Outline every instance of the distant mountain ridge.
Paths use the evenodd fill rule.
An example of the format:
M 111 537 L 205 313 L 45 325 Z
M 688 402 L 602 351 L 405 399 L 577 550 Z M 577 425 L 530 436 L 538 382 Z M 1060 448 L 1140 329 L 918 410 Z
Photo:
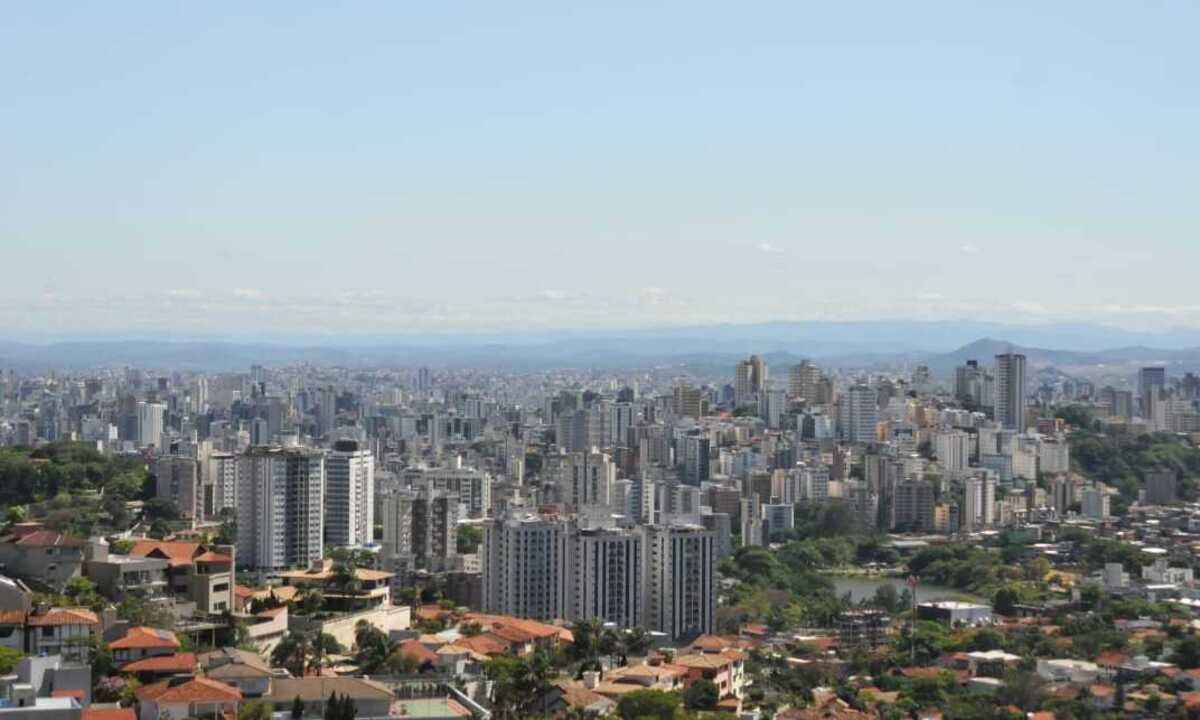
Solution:
M 886 367 L 924 362 L 940 375 L 971 358 L 989 363 L 996 354 L 1010 350 L 1025 353 L 1033 364 L 1067 366 L 1141 362 L 1200 367 L 1200 330 L 1180 330 L 1167 333 L 1142 333 L 1085 324 L 1030 326 L 972 322 L 877 321 L 782 323 L 656 328 L 615 331 L 585 330 L 426 334 L 401 336 L 279 337 L 270 340 L 158 337 L 143 337 L 135 340 L 71 339 L 42 343 L 0 341 L 0 368 L 37 369 L 75 369 L 126 365 L 218 371 L 244 369 L 253 364 L 277 365 L 300 362 L 355 367 L 433 364 L 461 367 L 489 367 L 531 370 L 558 367 L 618 368 L 670 364 L 720 367 L 754 352 L 764 356 L 771 362 L 783 366 L 806 356 L 834 367 Z

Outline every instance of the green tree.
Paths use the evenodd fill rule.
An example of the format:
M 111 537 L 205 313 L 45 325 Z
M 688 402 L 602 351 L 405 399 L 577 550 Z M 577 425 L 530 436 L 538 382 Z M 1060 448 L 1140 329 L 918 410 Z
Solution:
M 364 620 L 360 620 L 355 627 L 355 642 L 357 649 L 355 660 L 364 674 L 377 674 L 387 661 L 393 649 L 387 634 Z
M 143 509 L 145 517 L 150 520 L 177 521 L 181 519 L 181 514 L 177 504 L 168 499 L 156 497 L 146 502 Z
M 1005 586 L 996 591 L 993 602 L 996 613 L 1005 616 L 1009 616 L 1014 614 L 1016 605 L 1020 599 L 1019 595 L 1016 590 L 1009 586 Z
M 639 690 L 624 695 L 618 703 L 617 712 L 622 720 L 676 720 L 680 713 L 680 698 L 678 694 L 655 690 Z
M 457 550 L 459 554 L 474 554 L 478 549 L 483 539 L 483 534 L 479 527 L 472 525 L 460 525 L 457 531 L 456 540 Z
M 1200 667 L 1200 638 L 1193 636 L 1187 636 L 1176 643 L 1170 656 L 1170 661 L 1184 669 L 1191 669 Z
M 273 710 L 270 702 L 258 700 L 246 703 L 242 705 L 237 714 L 238 720 L 271 720 L 273 716 Z
M 272 651 L 271 656 L 272 663 L 277 666 L 283 667 L 296 677 L 303 677 L 310 666 L 311 660 L 315 655 L 313 643 L 308 636 L 302 633 L 289 631 L 281 639 Z
M 23 655 L 22 653 L 14 649 L 5 647 L 0 647 L 0 675 L 7 675 L 11 673 Z
M 703 678 L 693 682 L 683 693 L 683 702 L 688 709 L 706 711 L 714 709 L 719 701 L 719 691 L 716 685 L 709 680 Z

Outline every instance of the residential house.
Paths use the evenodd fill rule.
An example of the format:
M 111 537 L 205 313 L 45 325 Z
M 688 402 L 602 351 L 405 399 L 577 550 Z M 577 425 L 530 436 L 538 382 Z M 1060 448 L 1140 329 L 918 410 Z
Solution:
M 195 675 L 199 668 L 199 663 L 197 657 L 194 653 L 174 653 L 176 654 L 154 655 L 124 664 L 120 669 L 122 673 L 136 675 L 142 683 L 152 683 L 169 676 L 182 675 Z
M 31 655 L 62 655 L 69 660 L 88 661 L 87 654 L 91 639 L 99 632 L 100 622 L 95 613 L 85 608 L 42 608 L 29 612 L 19 610 L 0 612 L 0 647 L 6 647 Z
M 391 593 L 390 582 L 395 574 L 378 570 L 359 568 L 354 568 L 354 587 L 342 587 L 338 585 L 333 561 L 327 558 L 314 562 L 308 569 L 281 573 L 281 577 L 285 583 L 302 590 L 314 587 L 323 591 L 326 602 L 342 610 L 352 611 L 391 606 Z
M 270 690 L 273 673 L 269 665 L 257 654 L 234 648 L 223 648 L 200 655 L 199 661 L 205 675 L 237 688 L 248 698 L 256 698 L 267 694 Z
M 235 549 L 231 546 L 217 546 L 213 549 L 195 542 L 139 540 L 131 550 L 130 555 L 164 560 L 168 563 L 167 576 L 170 591 L 195 603 L 198 613 L 220 614 L 235 608 L 234 579 Z
M 277 713 L 290 711 L 296 697 L 300 698 L 304 705 L 304 717 L 322 717 L 328 698 L 333 694 L 353 699 L 359 717 L 374 718 L 389 716 L 394 695 L 387 686 L 371 680 L 360 678 L 305 677 L 301 678 L 274 678 L 271 682 L 271 690 L 262 698 L 272 704 Z
M 109 649 L 117 663 L 123 665 L 143 658 L 173 655 L 180 649 L 181 645 L 175 634 L 169 631 L 143 626 L 136 626 L 128 629 L 124 636 L 109 643 Z
M 131 596 L 151 600 L 166 597 L 168 561 L 162 558 L 115 554 L 110 553 L 107 543 L 92 542 L 89 547 L 87 560 L 84 565 L 84 574 L 96 585 L 99 592 L 109 598 L 119 601 Z
M 72 578 L 82 576 L 86 540 L 43 529 L 38 524 L 23 524 L 0 541 L 0 566 L 5 573 L 27 578 L 36 578 L 40 581 L 61 588 Z
M 139 688 L 136 692 L 139 720 L 185 720 L 189 718 L 196 718 L 217 720 L 229 714 L 235 714 L 242 699 L 242 693 L 236 688 L 211 678 L 205 677 L 180 676 Z

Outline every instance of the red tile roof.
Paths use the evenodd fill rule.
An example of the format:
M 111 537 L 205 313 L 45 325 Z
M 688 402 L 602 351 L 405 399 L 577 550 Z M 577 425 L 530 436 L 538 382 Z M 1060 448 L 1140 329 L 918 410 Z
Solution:
M 228 555 L 218 553 L 211 551 L 209 551 L 202 554 L 194 559 L 195 562 L 216 563 L 233 563 L 233 558 Z
M 412 659 L 422 665 L 428 664 L 432 665 L 437 663 L 438 657 L 435 653 L 416 640 L 406 640 L 399 644 L 398 651 L 404 656 Z
M 201 553 L 201 547 L 200 543 L 147 540 L 138 540 L 130 551 L 131 555 L 143 557 L 156 557 L 164 559 L 173 567 L 192 564 L 195 557 Z
M 136 720 L 136 715 L 132 708 L 84 708 L 81 720 Z
M 171 687 L 171 680 L 141 687 L 136 694 L 140 701 L 153 701 L 159 704 L 173 704 L 203 702 L 236 702 L 242 700 L 242 693 L 236 688 L 206 677 L 194 677 L 187 681 Z
M 86 546 L 86 541 L 82 539 L 68 536 L 50 530 L 40 530 L 23 535 L 14 543 L 21 546 L 42 547 L 59 547 L 82 548 Z
M 28 619 L 28 625 L 33 626 L 89 625 L 99 625 L 100 621 L 95 613 L 85 608 L 52 608 L 43 614 L 37 615 L 31 614 Z
M 180 643 L 174 634 L 169 631 L 141 626 L 129 628 L 125 636 L 109 644 L 109 649 L 154 649 L 159 648 L 176 649 L 180 648 Z
M 20 610 L 12 610 L 10 611 L 0 611 L 0 625 L 24 625 L 27 615 L 26 611 Z
M 482 634 L 477 636 L 460 638 L 454 644 L 462 646 L 482 655 L 488 656 L 506 653 L 508 649 L 508 644 L 501 641 L 496 637 L 489 634 Z
M 121 672 L 178 673 L 194 672 L 198 665 L 197 656 L 192 653 L 178 653 L 178 654 L 149 657 L 128 663 L 121 668 Z

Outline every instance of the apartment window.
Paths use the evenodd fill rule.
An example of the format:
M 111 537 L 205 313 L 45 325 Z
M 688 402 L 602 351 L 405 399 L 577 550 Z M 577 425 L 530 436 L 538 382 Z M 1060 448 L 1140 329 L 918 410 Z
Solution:
M 54 633 L 54 628 L 50 626 L 43 626 L 41 632 L 42 637 L 52 637 Z

